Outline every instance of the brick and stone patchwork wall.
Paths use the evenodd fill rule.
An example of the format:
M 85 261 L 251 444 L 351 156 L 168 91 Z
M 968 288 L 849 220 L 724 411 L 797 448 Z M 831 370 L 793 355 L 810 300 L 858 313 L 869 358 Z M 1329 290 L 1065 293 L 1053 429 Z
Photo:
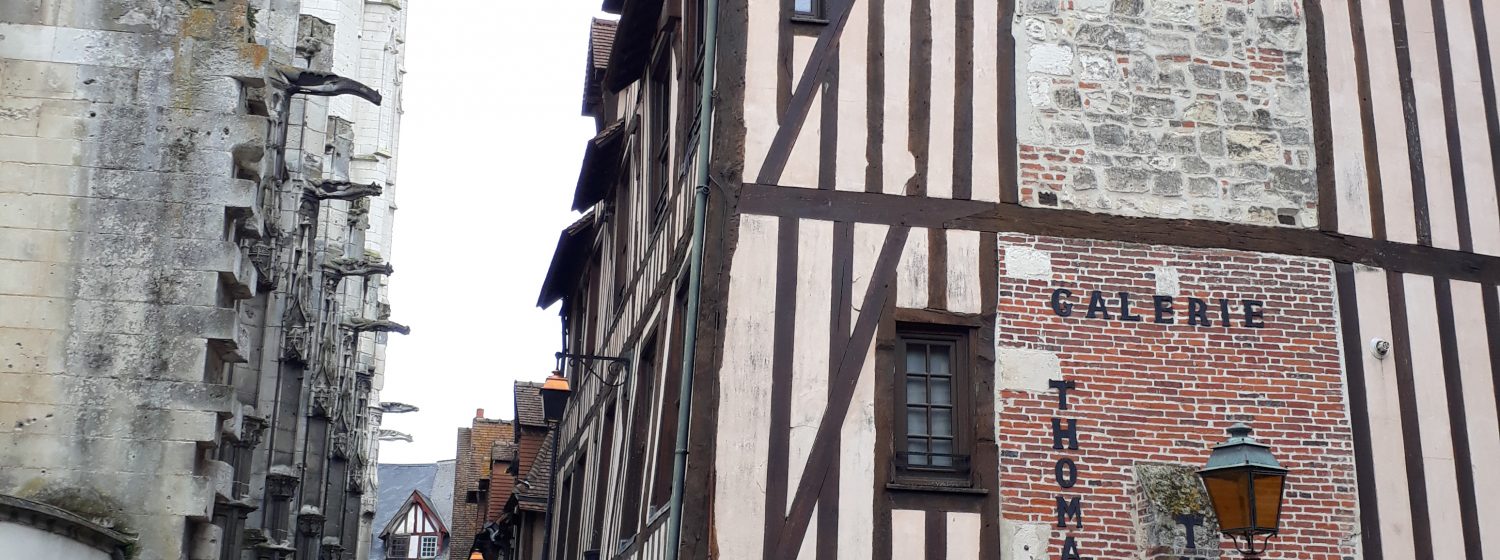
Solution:
M 1315 228 L 1317 207 L 1303 13 L 1297 0 L 1026 0 L 1018 3 L 1015 27 L 1017 44 L 1019 176 L 1022 202 L 1029 205 L 1072 208 L 1126 215 L 1188 218 Z
M 1337 317 L 1329 262 L 1276 255 L 999 234 L 1000 282 L 997 315 L 997 440 L 1001 451 L 1002 541 L 1008 558 L 1059 558 L 1069 535 L 1084 558 L 1220 558 L 1212 519 L 1198 528 L 1192 545 L 1177 517 L 1209 511 L 1194 471 L 1205 463 L 1212 445 L 1222 442 L 1231 423 L 1247 422 L 1290 471 L 1281 533 L 1267 558 L 1352 558 L 1357 531 L 1353 444 L 1343 388 Z M 1079 500 L 1079 519 L 1069 514 L 1066 528 L 1057 527 L 1059 498 Z M 1063 431 L 1076 421 L 1077 450 L 1065 436 L 1063 449 L 1054 449 L 1053 417 Z M 1076 468 L 1076 482 L 1066 489 L 1059 483 L 1058 462 L 1066 457 Z M 1058 382 L 1072 383 L 1065 410 L 1059 410 Z M 1121 291 L 1128 294 L 1130 321 L 1121 312 Z M 1157 303 L 1166 311 L 1158 322 Z M 1100 298 L 1090 310 L 1094 290 Z

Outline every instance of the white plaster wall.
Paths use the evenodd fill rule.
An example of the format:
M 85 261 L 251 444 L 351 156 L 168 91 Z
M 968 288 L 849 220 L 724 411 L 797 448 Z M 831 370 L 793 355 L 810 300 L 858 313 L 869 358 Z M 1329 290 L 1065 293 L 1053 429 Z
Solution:
M 1411 538 L 1412 532 L 1402 427 L 1394 356 L 1377 360 L 1365 347 L 1347 350 L 1367 352 L 1363 364 L 1370 432 L 1381 436 L 1371 439 L 1371 463 L 1378 500 L 1381 527 L 1364 529 L 1380 531 L 1385 552 L 1395 558 L 1414 558 L 1415 554 Z M 1359 306 L 1359 331 L 1366 344 L 1374 338 L 1393 341 L 1388 286 L 1385 271 L 1355 265 L 1356 296 Z
M 831 315 L 833 224 L 827 221 L 801 220 L 799 235 L 796 313 L 798 318 L 797 333 L 793 344 L 792 403 L 789 409 L 789 424 L 788 481 L 799 481 L 811 451 L 817 428 L 827 404 L 829 365 L 831 358 L 828 351 L 830 323 L 827 319 Z M 788 483 L 786 504 L 789 508 L 795 496 L 796 484 Z
M 1423 471 L 1434 558 L 1459 558 L 1464 556 L 1464 544 L 1455 459 L 1444 377 L 1444 372 L 1433 278 L 1407 274 L 1404 278 L 1406 310 L 1408 320 L 1418 432 L 1420 436 L 1423 459 Z
M 926 512 L 919 510 L 908 510 L 896 509 L 891 511 L 892 559 L 922 559 L 926 557 L 925 538 Z
M 1475 497 L 1500 496 L 1500 469 L 1492 468 L 1500 462 L 1500 423 L 1497 419 L 1494 385 L 1483 305 L 1482 285 L 1465 282 L 1453 282 L 1452 289 L 1456 336 L 1471 464 Z M 1489 556 L 1500 555 L 1500 500 L 1478 498 L 1476 504 L 1483 553 Z
M 731 269 L 720 384 L 717 436 L 714 518 L 721 558 L 726 560 L 758 558 L 762 557 L 770 413 L 770 384 L 775 308 L 767 303 L 775 301 L 777 218 L 746 215 L 740 218 L 738 244 Z

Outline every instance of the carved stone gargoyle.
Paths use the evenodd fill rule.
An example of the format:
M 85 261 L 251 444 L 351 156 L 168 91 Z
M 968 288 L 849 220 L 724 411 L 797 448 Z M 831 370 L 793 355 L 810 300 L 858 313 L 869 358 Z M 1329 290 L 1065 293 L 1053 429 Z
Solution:
M 353 318 L 343 324 L 344 327 L 349 329 L 354 332 L 396 332 L 400 334 L 406 335 L 410 333 L 410 328 L 404 325 L 388 320 L 372 320 L 361 318 Z
M 322 264 L 326 276 L 336 280 L 351 276 L 369 277 L 375 275 L 388 275 L 393 273 L 393 268 L 389 263 L 377 262 L 372 262 L 362 259 L 336 258 Z
M 394 430 L 386 429 L 379 429 L 376 433 L 376 438 L 380 441 L 401 441 L 410 442 L 414 439 L 408 434 Z
M 379 196 L 383 190 L 379 183 L 357 184 L 346 181 L 325 180 L 314 184 L 309 184 L 304 187 L 305 196 L 319 201 L 326 200 L 342 200 L 349 201 L 371 196 Z
M 276 71 L 286 81 L 288 94 L 302 93 L 320 96 L 354 95 L 377 105 L 382 104 L 382 95 L 377 91 L 353 79 L 345 78 L 333 73 L 307 69 L 303 69 L 285 65 L 276 65 Z

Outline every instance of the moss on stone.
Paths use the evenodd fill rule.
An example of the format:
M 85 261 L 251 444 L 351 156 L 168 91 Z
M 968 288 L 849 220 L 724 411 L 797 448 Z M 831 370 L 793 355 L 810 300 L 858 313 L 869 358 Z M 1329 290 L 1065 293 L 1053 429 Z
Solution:
M 1171 515 L 1186 514 L 1207 511 L 1209 507 L 1198 476 L 1192 468 L 1180 465 L 1156 464 L 1154 465 L 1139 465 L 1139 480 L 1149 500 Z
M 33 492 L 25 498 L 38 502 L 47 504 L 70 512 L 105 527 L 124 534 L 134 533 L 125 521 L 124 506 L 117 501 L 90 487 L 47 485 Z

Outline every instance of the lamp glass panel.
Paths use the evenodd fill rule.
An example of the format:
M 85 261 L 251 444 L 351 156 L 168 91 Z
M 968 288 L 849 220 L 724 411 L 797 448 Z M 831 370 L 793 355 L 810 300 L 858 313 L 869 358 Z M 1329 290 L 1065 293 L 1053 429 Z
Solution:
M 1255 515 L 1256 527 L 1274 529 L 1278 528 L 1279 510 L 1281 505 L 1284 482 L 1284 474 L 1257 473 L 1254 479 L 1255 500 L 1257 511 Z
M 1251 520 L 1250 513 L 1249 472 L 1234 470 L 1236 471 L 1219 471 L 1202 476 L 1222 532 L 1226 532 L 1249 527 Z

